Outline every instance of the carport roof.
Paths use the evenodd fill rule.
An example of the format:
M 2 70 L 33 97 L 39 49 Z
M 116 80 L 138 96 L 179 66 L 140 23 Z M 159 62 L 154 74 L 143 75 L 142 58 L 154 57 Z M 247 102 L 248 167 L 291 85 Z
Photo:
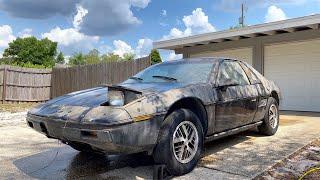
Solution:
M 240 28 L 202 34 L 185 37 L 173 39 L 157 41 L 153 43 L 154 48 L 159 49 L 164 49 L 173 50 L 181 48 L 201 45 L 218 43 L 228 41 L 236 41 L 242 39 L 252 38 L 262 36 L 268 36 L 277 34 L 288 33 L 305 30 L 312 29 L 319 29 L 320 19 L 320 14 L 315 14 L 317 15 L 313 15 L 296 18 L 274 22 L 261 24 Z

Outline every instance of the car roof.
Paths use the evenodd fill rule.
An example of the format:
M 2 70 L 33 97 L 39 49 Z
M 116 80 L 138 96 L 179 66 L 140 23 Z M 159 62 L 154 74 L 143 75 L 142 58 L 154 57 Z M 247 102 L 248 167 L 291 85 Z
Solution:
M 225 60 L 240 61 L 242 60 L 240 60 L 234 59 L 222 57 L 199 57 L 195 58 L 186 58 L 175 60 L 168 61 L 162 62 L 168 64 L 174 63 L 172 64 L 181 63 L 188 63 L 192 62 L 196 63 L 197 62 L 202 63 L 204 62 L 209 63 L 213 63 L 220 62 Z

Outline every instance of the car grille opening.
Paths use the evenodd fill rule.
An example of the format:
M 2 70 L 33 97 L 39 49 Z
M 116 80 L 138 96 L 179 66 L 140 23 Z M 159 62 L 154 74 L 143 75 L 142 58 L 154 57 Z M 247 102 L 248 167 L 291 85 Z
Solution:
M 34 128 L 33 123 L 29 121 L 28 120 L 28 125 L 29 127 Z
M 81 131 L 81 135 L 84 137 L 93 138 L 97 138 L 97 133 L 93 131 Z
M 44 123 L 41 122 L 40 125 L 41 131 L 46 134 L 48 134 L 48 132 L 46 126 L 45 127 Z

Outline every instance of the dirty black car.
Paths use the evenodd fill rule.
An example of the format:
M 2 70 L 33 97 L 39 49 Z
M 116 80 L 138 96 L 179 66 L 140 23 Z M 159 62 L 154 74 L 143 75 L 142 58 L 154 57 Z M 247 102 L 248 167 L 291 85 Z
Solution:
M 149 67 L 125 81 L 116 85 L 106 85 L 99 87 L 71 93 L 51 100 L 29 111 L 27 117 L 27 122 L 29 126 L 51 138 L 58 139 L 77 150 L 87 152 L 97 152 L 109 154 L 128 154 L 142 152 L 146 152 L 153 156 L 156 163 L 165 164 L 169 172 L 173 175 L 180 175 L 190 172 L 196 165 L 203 149 L 204 142 L 210 141 L 256 127 L 262 134 L 271 135 L 276 133 L 279 123 L 279 107 L 280 93 L 279 88 L 272 82 L 265 78 L 247 63 L 237 60 L 222 58 L 192 58 L 166 62 Z

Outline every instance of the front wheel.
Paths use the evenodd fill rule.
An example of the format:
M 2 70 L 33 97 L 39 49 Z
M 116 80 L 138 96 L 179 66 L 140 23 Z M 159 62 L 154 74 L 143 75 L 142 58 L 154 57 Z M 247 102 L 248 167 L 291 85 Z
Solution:
M 259 132 L 262 134 L 270 136 L 275 134 L 278 128 L 279 124 L 279 109 L 277 101 L 272 97 L 271 96 L 268 100 L 267 110 L 265 116 L 263 120 L 263 123 L 259 126 L 258 127 Z
M 203 139 L 204 137 L 203 132 L 202 125 L 199 119 L 192 111 L 185 109 L 180 109 L 173 112 L 166 118 L 162 127 L 159 134 L 158 143 L 155 148 L 153 156 L 156 163 L 165 164 L 170 174 L 175 175 L 182 175 L 187 173 L 193 170 L 197 163 L 200 158 L 203 147 Z

